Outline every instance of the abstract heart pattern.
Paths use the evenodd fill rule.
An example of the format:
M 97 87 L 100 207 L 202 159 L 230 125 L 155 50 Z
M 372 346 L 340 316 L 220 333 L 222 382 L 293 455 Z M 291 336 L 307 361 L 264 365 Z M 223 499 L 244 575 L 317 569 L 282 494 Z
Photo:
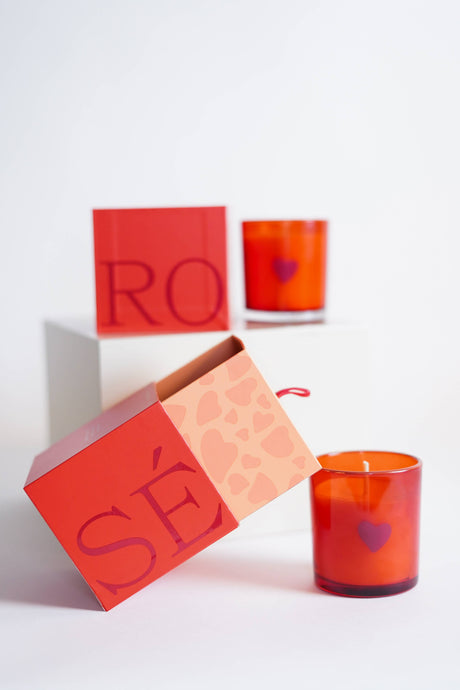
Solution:
M 236 424 L 238 420 L 238 417 L 235 409 L 231 409 L 228 413 L 224 418 L 226 422 L 233 424 Z
M 269 409 L 271 407 L 271 403 L 270 402 L 265 394 L 262 394 L 258 396 L 257 401 L 259 405 L 265 409 Z
M 229 486 L 232 494 L 236 495 L 240 494 L 243 490 L 249 486 L 249 481 L 241 474 L 236 473 L 229 476 L 228 481 Z
M 206 468 L 211 478 L 219 482 L 223 481 L 228 471 L 237 458 L 238 450 L 237 446 L 233 443 L 225 442 L 218 430 L 210 429 L 203 436 L 201 442 L 201 454 Z
M 266 503 L 274 499 L 279 494 L 274 484 L 269 477 L 259 472 L 248 494 L 248 500 L 253 504 Z
M 368 521 L 364 520 L 358 524 L 358 533 L 361 539 L 369 549 L 370 551 L 374 553 L 381 549 L 387 542 L 391 535 L 391 525 L 387 523 L 383 523 L 376 525 Z
M 250 454 L 243 454 L 241 459 L 241 463 L 243 467 L 243 468 L 247 469 L 254 468 L 260 466 L 261 462 L 260 458 L 257 457 Z
M 292 461 L 299 469 L 303 469 L 305 467 L 306 463 L 306 458 L 302 456 L 296 458 Z
M 207 373 L 198 380 L 199 384 L 202 385 L 211 385 L 214 381 L 214 375 L 211 373 Z
M 186 406 L 182 405 L 175 405 L 171 404 L 167 406 L 167 411 L 169 416 L 177 428 L 180 429 L 183 422 L 185 418 L 187 410 Z
M 164 402 L 165 409 L 175 422 L 180 423 L 180 431 L 192 451 L 201 463 L 219 492 L 238 520 L 250 514 L 306 477 L 318 466 L 275 397 L 246 352 L 240 352 L 173 395 Z
M 298 262 L 295 260 L 286 259 L 278 257 L 273 260 L 272 265 L 273 270 L 278 278 L 282 283 L 286 283 L 294 276 L 298 269 Z
M 253 417 L 253 426 L 256 433 L 265 429 L 271 425 L 275 421 L 275 416 L 271 413 L 263 414 L 257 411 Z
M 198 404 L 197 413 L 197 424 L 201 426 L 219 417 L 222 413 L 222 409 L 218 402 L 218 397 L 216 391 L 208 391 L 203 396 Z
M 292 476 L 289 482 L 289 488 L 291 488 L 295 486 L 299 483 L 304 479 L 304 476 L 300 474 L 296 474 Z
M 247 356 L 240 357 L 235 357 L 230 359 L 226 364 L 229 376 L 230 381 L 236 380 L 240 378 L 248 371 L 251 366 L 251 359 Z
M 257 388 L 257 382 L 255 378 L 248 378 L 225 392 L 226 397 L 234 403 L 241 406 L 246 406 L 250 404 L 253 391 Z
M 284 426 L 279 426 L 272 431 L 261 443 L 261 445 L 267 453 L 276 458 L 282 458 L 288 456 L 294 450 L 294 445 L 290 439 L 288 429 Z

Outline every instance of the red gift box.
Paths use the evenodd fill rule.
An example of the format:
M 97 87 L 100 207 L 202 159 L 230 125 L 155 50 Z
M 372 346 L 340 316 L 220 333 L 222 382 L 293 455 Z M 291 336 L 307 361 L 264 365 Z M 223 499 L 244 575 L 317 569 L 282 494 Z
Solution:
M 123 334 L 226 330 L 229 326 L 227 291 L 226 241 L 225 207 L 197 207 L 191 208 L 125 209 L 99 210 L 93 211 L 97 322 L 97 331 L 101 334 Z
M 36 457 L 26 482 L 25 490 L 61 543 L 105 609 L 109 609 L 237 527 L 239 521 L 320 468 L 239 340 L 231 337 L 156 384 L 151 384 L 102 414 Z

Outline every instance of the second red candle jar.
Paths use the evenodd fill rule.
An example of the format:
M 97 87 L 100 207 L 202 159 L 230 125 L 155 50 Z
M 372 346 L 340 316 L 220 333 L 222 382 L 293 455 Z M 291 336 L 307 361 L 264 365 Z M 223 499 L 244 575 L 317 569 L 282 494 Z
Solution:
M 315 581 L 320 588 L 336 594 L 365 597 L 395 594 L 413 588 L 418 578 L 419 527 L 421 474 L 421 462 L 415 457 L 401 453 L 361 451 L 322 455 L 318 459 L 323 468 L 311 477 L 311 493 Z
M 246 307 L 251 310 L 276 313 L 286 313 L 287 318 L 303 317 L 320 318 L 325 305 L 326 271 L 327 220 L 281 220 L 277 221 L 243 221 L 243 234 L 246 292 Z

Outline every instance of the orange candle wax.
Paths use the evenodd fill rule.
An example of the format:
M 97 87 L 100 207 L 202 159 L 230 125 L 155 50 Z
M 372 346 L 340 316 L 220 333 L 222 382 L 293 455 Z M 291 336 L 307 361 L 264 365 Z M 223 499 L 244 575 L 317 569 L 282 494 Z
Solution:
M 326 250 L 327 220 L 295 220 L 293 221 L 243 221 L 243 234 L 246 292 L 246 305 L 248 309 L 275 312 L 316 312 L 323 309 L 325 304 L 326 270 Z
M 324 455 L 317 458 L 324 469 L 311 476 L 311 495 L 315 581 L 319 587 L 333 593 L 351 596 L 379 596 L 398 593 L 415 586 L 418 576 L 419 525 L 421 473 L 421 462 L 413 456 L 387 452 L 358 451 Z

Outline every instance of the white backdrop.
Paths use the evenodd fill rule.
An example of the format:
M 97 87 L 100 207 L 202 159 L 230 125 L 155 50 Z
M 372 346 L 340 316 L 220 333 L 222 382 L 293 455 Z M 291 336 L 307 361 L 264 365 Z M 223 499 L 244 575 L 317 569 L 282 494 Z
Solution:
M 233 295 L 237 306 L 241 303 L 241 271 L 238 254 L 240 221 L 245 218 L 325 217 L 331 220 L 328 305 L 331 318 L 369 324 L 374 396 L 371 402 L 374 446 L 413 452 L 434 462 L 456 459 L 456 425 L 460 387 L 459 346 L 460 245 L 459 160 L 460 5 L 455 0 L 319 1 L 309 0 L 67 0 L 0 0 L 1 99 L 0 220 L 3 248 L 1 276 L 2 444 L 43 446 L 46 439 L 45 374 L 42 321 L 46 317 L 94 314 L 91 208 L 228 204 L 232 254 Z

